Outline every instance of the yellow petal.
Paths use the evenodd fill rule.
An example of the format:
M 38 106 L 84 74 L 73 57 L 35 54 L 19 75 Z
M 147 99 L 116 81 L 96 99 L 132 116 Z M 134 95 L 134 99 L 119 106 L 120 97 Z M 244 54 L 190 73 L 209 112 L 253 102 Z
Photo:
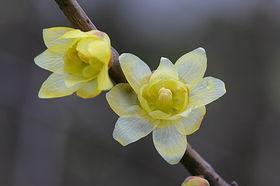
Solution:
M 136 96 L 133 90 L 128 83 L 120 83 L 122 84 L 118 84 L 111 89 L 106 95 L 106 98 L 110 106 L 114 112 L 120 116 L 122 116 L 126 114 L 130 114 L 128 112 L 130 107 L 138 105 L 137 97 Z
M 89 47 L 89 52 L 96 58 L 100 61 L 107 65 L 108 65 L 111 57 L 111 51 L 110 42 L 105 41 L 101 40 L 97 40 L 97 41 L 91 43 Z
M 108 66 L 106 65 L 104 65 L 99 73 L 97 78 L 98 84 L 98 89 L 101 90 L 108 90 L 112 88 L 113 86 L 113 84 L 109 76 L 108 71 Z
M 181 186 L 210 186 L 209 182 L 205 179 L 201 177 L 195 176 L 191 176 L 189 177 L 183 182 Z
M 175 125 L 177 129 L 181 134 L 185 135 L 189 135 L 193 133 L 199 129 L 203 118 L 206 112 L 206 110 L 205 106 L 201 106 L 201 107 L 190 109 L 189 109 L 188 113 L 185 113 L 185 115 L 177 121 L 176 125 Z
M 149 114 L 152 118 L 159 119 L 168 119 L 171 115 L 172 114 L 168 114 L 164 112 L 159 110 L 157 110 L 149 112 Z
M 65 83 L 66 87 L 70 87 L 75 86 L 75 85 L 80 83 L 84 83 L 91 80 L 93 78 L 86 78 L 79 76 L 69 75 L 69 73 L 66 77 L 65 75 Z
M 94 39 L 90 38 L 84 38 L 80 40 L 79 41 L 77 44 L 77 48 L 76 46 L 77 51 L 81 53 L 84 56 L 88 58 L 93 57 L 89 50 L 89 47 L 92 42 L 94 42 Z
M 60 38 L 63 39 L 78 38 L 89 37 L 89 35 L 82 31 L 77 29 L 73 29 L 73 30 L 67 32 L 63 34 Z
M 138 140 L 146 136 L 153 130 L 154 127 L 155 126 L 143 117 L 139 116 L 124 116 L 119 118 L 115 126 L 115 128 L 113 132 L 113 138 L 117 141 L 122 145 L 125 146 Z
M 226 93 L 225 85 L 224 82 L 218 79 L 211 77 L 206 77 L 196 85 L 190 92 L 189 102 L 190 106 L 201 106 L 206 105 L 217 99 L 222 96 Z
M 177 164 L 181 159 L 185 152 L 187 144 L 186 136 L 183 135 L 179 133 L 174 125 L 175 124 L 169 123 L 171 124 L 163 125 L 166 127 L 155 128 L 153 132 L 153 140 L 155 147 L 161 156 L 170 164 Z
M 95 40 L 92 38 L 84 38 L 80 40 L 77 45 L 77 50 L 81 53 L 88 58 L 94 58 L 105 64 L 108 64 L 110 60 L 111 56 L 111 51 L 110 42 L 109 42 L 102 40 Z
M 173 64 L 169 59 L 162 57 L 160 63 L 158 67 L 153 73 L 151 76 L 150 81 L 151 82 L 155 81 L 159 79 L 178 79 L 178 74 L 176 70 L 174 65 Z
M 62 53 L 66 52 L 68 48 L 72 46 L 75 42 L 75 40 L 71 39 L 61 39 L 60 37 L 66 33 L 67 32 L 73 30 L 72 28 L 64 27 L 55 27 L 51 28 L 45 29 L 43 31 L 43 37 L 45 44 L 48 48 L 54 52 L 61 53 Z
M 98 88 L 97 84 L 97 80 L 95 79 L 93 80 L 92 80 L 88 82 L 83 84 L 82 86 L 76 93 L 79 97 L 87 99 L 85 98 L 92 98 L 100 94 L 101 92 Z
M 60 37 L 65 39 L 74 38 L 81 38 L 90 37 L 96 39 L 102 39 L 106 37 L 107 35 L 106 33 L 96 30 L 92 30 L 87 32 L 83 32 L 83 31 L 76 29 L 74 29 L 72 30 L 68 32 L 67 32 Z
M 74 92 L 79 89 L 80 85 L 78 84 L 74 86 L 70 87 L 66 87 L 64 80 L 65 80 L 65 76 L 64 74 L 60 74 L 52 73 L 48 78 L 42 85 L 38 96 L 41 98 L 52 98 L 61 97 L 73 94 L 73 92 Z
M 175 66 L 179 74 L 180 78 L 184 80 L 189 86 L 193 86 L 202 79 L 206 70 L 207 64 L 207 60 L 205 50 L 202 48 L 198 48 L 186 54 L 181 57 L 176 61 Z
M 45 51 L 36 57 L 35 58 L 34 60 L 37 65 L 42 68 L 48 70 L 52 72 L 55 72 L 60 74 L 64 73 L 64 68 L 63 55 L 55 53 L 49 50 L 45 50 Z
M 136 56 L 132 54 L 127 53 L 123 53 L 125 54 L 120 55 L 119 59 L 121 67 L 122 70 L 127 80 L 136 93 L 138 93 L 142 84 L 143 83 L 144 83 L 151 74 L 151 71 L 147 64 L 144 63 L 141 59 Z

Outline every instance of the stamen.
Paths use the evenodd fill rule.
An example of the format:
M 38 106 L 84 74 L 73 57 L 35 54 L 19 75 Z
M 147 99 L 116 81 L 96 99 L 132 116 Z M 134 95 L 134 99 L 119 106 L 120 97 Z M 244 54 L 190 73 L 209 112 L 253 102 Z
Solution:
M 158 94 L 159 92 L 159 98 L 158 96 L 159 101 L 164 102 L 166 102 L 164 103 L 168 102 L 172 100 L 172 94 L 171 90 L 164 87 L 163 87 L 159 90 Z

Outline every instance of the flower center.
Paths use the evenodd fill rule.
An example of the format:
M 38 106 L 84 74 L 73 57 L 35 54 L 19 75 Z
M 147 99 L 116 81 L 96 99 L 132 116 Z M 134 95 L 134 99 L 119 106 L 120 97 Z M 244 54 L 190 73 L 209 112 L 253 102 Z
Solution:
M 144 84 L 139 93 L 138 98 L 143 109 L 147 111 L 153 118 L 158 119 L 162 119 L 177 115 L 185 110 L 188 104 L 188 99 L 189 95 L 187 86 L 183 83 L 177 80 L 169 79 L 166 79 Z
M 172 101 L 172 94 L 171 90 L 164 87 L 163 87 L 159 89 L 158 93 L 159 97 L 158 95 L 158 100 L 163 103 L 167 103 L 171 101 Z
M 98 60 L 93 57 L 95 56 L 88 56 L 81 52 L 76 49 L 77 48 L 77 44 L 74 45 L 74 46 L 69 49 L 68 50 L 65 55 L 64 58 L 64 70 L 68 73 L 72 75 L 77 76 L 83 78 L 91 78 L 96 77 L 103 65 L 103 63 Z

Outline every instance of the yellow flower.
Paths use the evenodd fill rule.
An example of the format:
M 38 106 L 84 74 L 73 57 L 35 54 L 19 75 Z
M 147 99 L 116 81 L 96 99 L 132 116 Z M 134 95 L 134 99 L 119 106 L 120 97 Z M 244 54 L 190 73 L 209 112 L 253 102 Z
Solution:
M 159 67 L 152 73 L 150 69 L 143 61 L 136 56 L 128 53 L 122 54 L 119 58 L 121 67 L 128 82 L 116 85 L 106 95 L 108 102 L 111 107 L 120 117 L 116 123 L 113 135 L 114 139 L 125 146 L 140 139 L 153 131 L 153 140 L 155 147 L 161 156 L 170 164 L 175 164 L 179 162 L 185 152 L 187 144 L 186 135 L 190 135 L 199 129 L 202 119 L 206 112 L 205 105 L 219 98 L 226 92 L 224 84 L 221 80 L 211 77 L 203 77 L 206 70 L 207 62 L 205 51 L 203 48 L 199 48 L 180 57 L 174 65 L 171 61 L 166 58 L 161 58 Z
M 44 42 L 48 49 L 39 55 L 34 59 L 36 64 L 42 68 L 53 72 L 44 83 L 43 83 L 38 96 L 41 98 L 50 98 L 61 97 L 73 94 L 75 91 L 78 96 L 84 98 L 89 98 L 97 96 L 102 90 L 108 90 L 113 86 L 108 74 L 108 67 L 111 57 L 111 50 L 110 39 L 105 33 L 95 30 L 87 32 L 83 32 L 79 30 L 66 27 L 55 27 L 42 30 Z
M 205 179 L 201 177 L 197 176 L 191 176 L 189 177 L 183 182 L 181 186 L 210 186 L 209 182 Z

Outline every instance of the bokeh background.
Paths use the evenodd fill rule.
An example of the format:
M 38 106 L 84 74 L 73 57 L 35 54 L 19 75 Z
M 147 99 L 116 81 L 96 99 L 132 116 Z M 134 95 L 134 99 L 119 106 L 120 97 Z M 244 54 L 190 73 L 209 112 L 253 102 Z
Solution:
M 153 68 L 157 66 L 161 56 L 167 57 L 174 61 L 183 54 L 200 46 L 206 48 L 208 59 L 207 74 L 221 79 L 226 83 L 227 94 L 207 107 L 208 112 L 199 131 L 188 138 L 190 143 L 228 181 L 235 180 L 242 186 L 280 185 L 280 155 L 280 83 L 280 19 L 280 0 L 186 0 L 145 0 L 137 1 L 125 0 L 121 1 L 107 0 L 79 0 L 81 4 L 98 28 L 110 34 L 113 46 L 120 52 L 130 52 L 139 56 Z M 42 28 L 57 26 L 71 26 L 53 0 L 19 0 L 7 1 L 1 0 L 0 13 L 0 91 L 0 186 L 7 186 L 144 186 L 179 186 L 189 173 L 181 165 L 171 166 L 160 157 L 153 146 L 151 135 L 124 148 L 112 139 L 112 133 L 117 116 L 109 109 L 103 94 L 95 99 L 84 100 L 74 96 L 57 99 L 43 100 L 36 97 L 40 86 L 50 73 L 34 65 L 33 58 L 45 49 L 42 39 Z

